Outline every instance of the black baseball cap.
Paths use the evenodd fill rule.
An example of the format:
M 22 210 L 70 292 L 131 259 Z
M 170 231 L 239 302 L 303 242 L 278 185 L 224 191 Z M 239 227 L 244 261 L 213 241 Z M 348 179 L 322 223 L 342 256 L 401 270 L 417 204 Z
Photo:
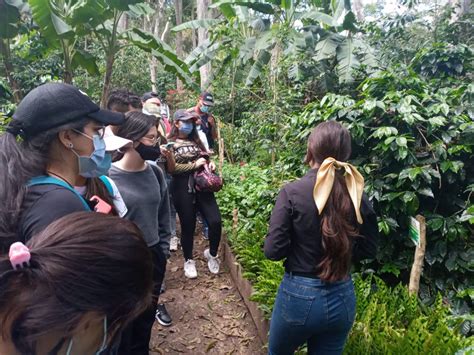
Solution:
M 202 92 L 204 93 L 201 93 L 200 97 L 203 103 L 208 106 L 213 106 L 215 105 L 214 101 L 213 96 L 211 93 L 207 92 Z
M 191 119 L 196 119 L 196 113 L 194 112 L 189 111 L 182 109 L 178 109 L 174 114 L 174 120 L 179 121 L 185 121 Z
M 11 125 L 17 130 L 21 132 L 27 137 L 31 137 L 37 134 L 87 117 L 92 119 L 105 125 L 121 125 L 125 120 L 125 116 L 121 113 L 114 112 L 102 109 L 97 105 L 83 92 L 74 86 L 62 83 L 48 83 L 37 87 L 28 93 L 20 103 L 15 111 Z

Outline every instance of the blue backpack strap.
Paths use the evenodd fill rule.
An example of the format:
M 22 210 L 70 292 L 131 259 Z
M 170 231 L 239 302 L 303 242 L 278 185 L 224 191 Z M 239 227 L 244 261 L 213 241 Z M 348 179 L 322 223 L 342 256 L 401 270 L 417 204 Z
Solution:
M 29 181 L 26 186 L 46 185 L 50 184 L 51 185 L 57 185 L 63 187 L 68 190 L 72 192 L 80 199 L 84 206 L 87 211 L 92 211 L 90 207 L 82 195 L 81 195 L 65 182 L 59 179 L 53 177 L 47 176 L 38 176 L 29 180 Z
M 104 175 L 103 175 L 99 177 L 100 179 L 103 183 L 107 189 L 109 194 L 113 199 L 114 195 L 114 191 L 109 179 Z

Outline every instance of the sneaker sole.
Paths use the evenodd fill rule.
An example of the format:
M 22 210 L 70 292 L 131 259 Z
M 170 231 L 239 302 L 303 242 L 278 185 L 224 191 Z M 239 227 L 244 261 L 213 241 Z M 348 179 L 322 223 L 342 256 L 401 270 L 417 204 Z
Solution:
M 158 321 L 158 323 L 161 325 L 165 327 L 168 327 L 172 325 L 172 322 L 168 323 L 164 322 L 157 317 L 154 318 Z

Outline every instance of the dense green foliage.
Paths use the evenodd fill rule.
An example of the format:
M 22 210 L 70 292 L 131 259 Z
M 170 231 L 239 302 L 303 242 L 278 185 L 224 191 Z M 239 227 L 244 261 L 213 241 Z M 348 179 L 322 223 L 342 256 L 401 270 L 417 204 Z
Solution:
M 357 298 L 357 311 L 356 320 L 345 349 L 346 354 L 418 354 L 425 352 L 440 354 L 452 354 L 458 350 L 467 348 L 474 345 L 473 338 L 465 338 L 461 333 L 462 318 L 451 319 L 449 308 L 442 300 L 441 295 L 436 295 L 433 306 L 427 307 L 416 297 L 409 296 L 406 286 L 400 284 L 393 288 L 389 287 L 380 279 L 371 274 L 362 276 L 356 273 L 354 279 Z M 255 290 L 251 300 L 257 301 L 266 316 L 270 316 L 277 289 L 284 272 L 282 262 L 273 262 L 265 259 L 262 248 L 270 213 L 279 187 L 281 175 L 274 169 L 265 169 L 252 164 L 241 166 L 227 165 L 224 171 L 226 186 L 224 190 L 218 194 L 219 203 L 225 222 L 225 226 L 231 246 L 244 270 L 244 276 L 251 281 Z M 238 209 L 238 222 L 236 227 L 232 222 L 234 208 Z M 358 265 L 355 270 L 361 270 Z M 469 332 L 469 322 L 467 326 Z
M 472 198 L 474 189 L 474 87 L 472 83 L 473 55 L 470 37 L 458 29 L 472 22 L 471 16 L 449 26 L 451 11 L 438 10 L 442 16 L 435 23 L 415 21 L 419 14 L 403 21 L 398 18 L 387 19 L 369 27 L 377 54 L 386 67 L 362 80 L 363 75 L 350 85 L 340 86 L 334 92 L 312 91 L 313 83 L 309 80 L 296 82 L 282 76 L 282 81 L 275 86 L 265 82 L 247 89 L 241 85 L 233 97 L 233 87 L 225 80 L 215 86 L 223 100 L 223 111 L 216 110 L 226 122 L 224 129 L 227 159 L 232 162 L 254 162 L 272 173 L 272 185 L 277 186 L 286 180 L 301 177 L 306 168 L 302 163 L 305 153 L 307 136 L 317 123 L 327 120 L 338 120 L 349 129 L 353 138 L 352 162 L 356 164 L 366 179 L 366 190 L 379 216 L 379 227 L 382 237 L 377 259 L 363 266 L 362 270 L 373 270 L 389 284 L 407 283 L 415 249 L 408 238 L 407 225 L 410 216 L 421 214 L 427 218 L 427 249 L 419 296 L 425 303 L 432 304 L 438 291 L 449 301 L 455 313 L 465 313 L 472 309 L 474 296 L 473 281 L 474 240 L 474 203 Z M 451 27 L 459 34 L 455 39 L 450 32 Z M 421 44 L 421 36 L 427 36 Z M 320 82 L 320 76 L 312 80 Z
M 244 121 L 237 130 L 233 130 L 230 151 L 234 155 L 233 159 L 266 162 L 259 156 L 266 156 L 268 164 L 270 155 L 261 142 L 278 142 L 273 173 L 278 181 L 302 175 L 304 170 L 302 159 L 305 153 L 307 135 L 318 122 L 335 118 L 350 129 L 353 139 L 353 161 L 366 177 L 366 190 L 372 200 L 379 215 L 379 228 L 383 236 L 377 261 L 366 266 L 372 268 L 390 283 L 407 282 L 413 258 L 413 249 L 407 236 L 408 217 L 419 213 L 426 217 L 428 225 L 426 263 L 422 278 L 421 297 L 428 302 L 432 302 L 438 290 L 450 298 L 460 312 L 467 312 L 469 297 L 463 303 L 457 296 L 472 294 L 472 263 L 474 259 L 472 197 L 474 186 L 474 124 L 470 105 L 474 88 L 473 84 L 463 84 L 456 87 L 434 87 L 412 71 L 399 69 L 380 73 L 377 77 L 368 79 L 360 86 L 358 99 L 345 95 L 327 94 L 322 100 L 311 103 L 300 113 L 286 118 L 285 124 L 277 128 L 261 124 L 256 129 L 254 120 Z M 255 135 L 266 137 L 255 140 Z M 264 205 L 272 204 L 271 198 Z

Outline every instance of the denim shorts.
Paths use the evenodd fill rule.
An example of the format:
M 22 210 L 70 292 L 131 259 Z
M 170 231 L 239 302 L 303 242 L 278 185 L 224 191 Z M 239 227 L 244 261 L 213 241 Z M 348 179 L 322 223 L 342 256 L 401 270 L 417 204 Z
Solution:
M 296 276 L 286 272 L 280 285 L 275 302 L 270 325 L 269 348 L 269 354 L 293 354 L 298 347 L 306 343 L 308 347 L 308 354 L 341 354 L 349 332 L 354 321 L 356 301 L 352 279 L 330 283 L 323 282 L 319 279 Z

